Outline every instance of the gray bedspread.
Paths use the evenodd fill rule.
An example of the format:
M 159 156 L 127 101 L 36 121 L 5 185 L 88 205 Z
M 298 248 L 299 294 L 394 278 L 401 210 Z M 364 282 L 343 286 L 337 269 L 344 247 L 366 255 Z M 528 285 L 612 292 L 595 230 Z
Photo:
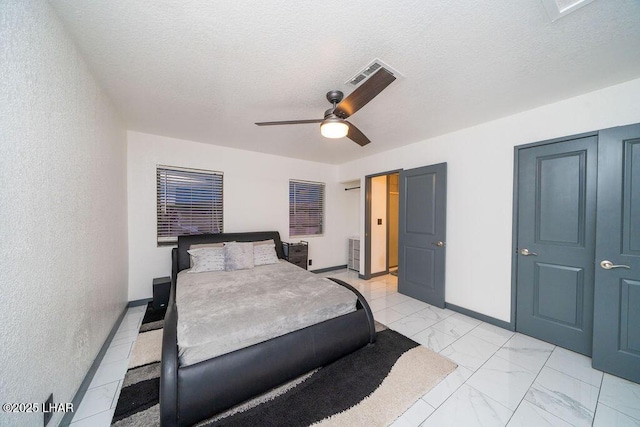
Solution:
M 176 297 L 178 313 L 177 335 L 180 361 L 181 365 L 189 365 L 249 346 L 354 311 L 356 307 L 357 297 L 349 290 L 325 278 L 320 277 L 285 261 L 279 261 L 278 264 L 259 266 L 248 270 L 189 273 L 187 269 L 178 274 Z

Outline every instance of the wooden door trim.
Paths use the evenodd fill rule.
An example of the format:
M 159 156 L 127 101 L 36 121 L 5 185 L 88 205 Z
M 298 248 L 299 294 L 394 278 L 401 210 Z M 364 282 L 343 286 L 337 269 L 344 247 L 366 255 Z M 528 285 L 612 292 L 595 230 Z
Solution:
M 389 199 L 390 201 L 389 194 L 390 178 L 391 174 L 386 174 L 386 191 L 385 195 L 386 215 L 386 222 L 385 226 L 386 230 L 386 259 L 385 263 L 387 274 L 389 271 L 389 235 L 390 237 L 389 228 L 389 216 L 390 212 Z
M 372 191 L 371 184 L 371 179 L 375 177 L 388 175 L 402 171 L 404 169 L 398 169 L 367 175 L 365 177 L 365 237 L 364 242 L 365 246 L 363 251 L 364 257 L 364 263 L 365 269 L 364 274 L 359 274 L 359 278 L 366 280 L 368 280 L 378 275 L 388 274 L 388 257 L 387 260 L 387 271 L 380 274 L 376 273 L 375 275 L 371 275 L 371 195 Z
M 511 330 L 516 330 L 517 282 L 518 243 L 518 192 L 519 182 L 518 178 L 519 164 L 519 154 L 520 150 L 546 145 L 594 136 L 598 136 L 598 131 L 593 131 L 584 133 L 572 135 L 515 146 L 514 151 L 513 187 L 512 226 L 511 268 L 511 315 L 510 324 Z

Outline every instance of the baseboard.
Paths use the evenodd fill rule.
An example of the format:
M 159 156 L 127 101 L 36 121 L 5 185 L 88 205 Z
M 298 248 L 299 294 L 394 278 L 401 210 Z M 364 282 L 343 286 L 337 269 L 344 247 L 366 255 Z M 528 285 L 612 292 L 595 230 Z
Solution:
M 110 344 L 127 312 L 129 305 L 127 305 L 119 316 L 93 362 L 72 400 L 74 412 L 66 412 L 64 416 L 60 422 L 59 426 L 64 427 L 68 426 L 71 422 L 75 413 L 85 395 L 88 388 L 110 345 Z
M 131 301 L 129 301 L 127 307 L 133 307 L 146 305 L 150 302 L 152 302 L 153 298 L 144 298 L 146 299 L 142 299 Z
M 369 274 L 368 276 L 366 275 L 358 274 L 358 278 L 364 280 L 369 280 L 372 278 L 387 275 L 390 273 L 387 271 L 382 271 L 384 272 L 380 272 Z
M 462 307 L 452 304 L 445 302 L 445 308 L 449 309 L 476 319 L 511 331 L 515 331 L 515 326 L 508 322 L 485 315 Z
M 318 274 L 319 273 L 323 273 L 338 270 L 346 269 L 347 267 L 346 263 L 345 265 L 342 265 L 324 268 L 315 270 L 311 270 L 310 272 Z
M 383 272 L 374 273 L 370 274 L 370 278 L 371 278 L 382 276 L 387 275 L 390 273 L 387 271 L 381 271 Z

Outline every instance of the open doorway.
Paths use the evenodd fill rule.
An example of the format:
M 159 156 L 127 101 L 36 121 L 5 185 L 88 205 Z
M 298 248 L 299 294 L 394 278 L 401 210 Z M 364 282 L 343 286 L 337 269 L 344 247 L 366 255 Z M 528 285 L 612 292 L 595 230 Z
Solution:
M 365 238 L 365 245 L 368 255 L 365 259 L 365 268 L 364 277 L 368 278 L 389 273 L 397 275 L 398 269 L 398 242 L 399 220 L 399 171 L 391 171 L 366 177 Z
M 398 292 L 444 309 L 446 253 L 446 179 L 447 163 L 400 170 L 390 171 L 365 177 L 365 216 L 364 279 L 387 274 L 393 262 L 393 250 L 397 255 Z M 398 196 L 397 226 L 392 215 L 388 214 L 389 200 L 394 200 L 394 194 L 396 187 Z M 394 178 L 389 177 L 399 172 L 397 187 L 390 184 Z
M 390 274 L 397 276 L 398 272 L 398 242 L 399 220 L 399 173 L 394 173 L 387 176 L 387 237 L 388 269 Z

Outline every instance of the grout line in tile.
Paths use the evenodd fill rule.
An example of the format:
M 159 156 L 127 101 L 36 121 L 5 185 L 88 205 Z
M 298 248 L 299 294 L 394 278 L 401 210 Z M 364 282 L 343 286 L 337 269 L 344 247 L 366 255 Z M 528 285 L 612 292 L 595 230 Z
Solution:
M 121 380 L 114 380 L 116 381 L 112 381 L 105 383 L 97 385 L 94 386 L 88 389 L 87 390 L 87 391 L 106 386 L 110 384 L 112 384 Z M 82 403 L 81 401 L 80 403 Z
M 492 400 L 496 403 L 505 408 L 509 411 L 511 412 L 511 416 L 509 418 L 509 422 L 515 411 L 516 410 L 512 410 L 508 407 L 503 404 L 492 397 L 485 394 L 465 381 L 464 385 L 465 384 L 469 387 L 473 389 L 480 394 L 488 399 Z M 508 422 L 504 425 L 508 424 Z
M 121 380 L 119 380 L 119 383 L 116 389 L 116 393 L 115 393 L 111 404 L 110 409 L 114 409 L 116 406 L 119 399 L 120 393 L 122 389 L 123 383 L 124 378 Z
M 596 402 L 596 406 L 594 410 L 594 416 L 593 414 L 592 424 L 596 417 L 596 414 L 601 403 L 600 401 L 600 397 L 603 383 L 605 375 L 604 371 L 600 381 L 600 384 L 598 388 L 598 394 Z M 608 405 L 603 405 L 606 406 Z
M 550 352 L 547 358 L 542 366 L 539 370 L 528 389 L 527 390 L 516 407 L 511 416 L 507 422 L 507 426 L 511 419 L 522 403 L 525 399 L 531 388 L 535 383 L 537 379 L 549 360 L 553 352 L 557 346 L 554 345 L 553 349 Z M 529 402 L 534 405 L 538 408 L 546 412 L 546 409 L 540 407 L 532 402 Z M 571 424 L 563 418 L 558 416 L 559 418 L 568 423 Z M 513 363 L 519 366 L 521 366 L 516 363 Z M 594 418 L 595 416 L 595 410 L 594 412 Z M 556 414 L 551 414 L 554 415 Z
M 74 425 L 75 424 L 81 422 L 86 422 L 87 420 L 88 419 L 99 415 L 110 411 L 114 408 L 109 408 L 109 409 L 102 411 L 99 412 L 75 421 L 71 420 L 73 421 L 69 424 L 69 427 L 73 427 Z
M 640 421 L 640 418 L 636 418 L 636 417 L 625 412 L 623 412 L 618 409 L 612 407 L 603 403 L 599 402 L 598 402 L 596 406 L 596 408 L 601 405 L 606 407 L 610 409 L 611 410 L 630 418 L 634 420 Z M 595 411 L 594 413 L 594 421 L 595 419 Z
M 596 386 L 581 379 L 567 373 L 546 365 L 546 361 L 544 366 L 543 364 L 543 368 L 546 368 L 545 367 L 549 369 L 567 376 L 573 379 L 581 382 L 592 387 L 596 387 L 600 390 L 600 389 L 602 385 L 602 378 L 599 386 Z M 600 392 L 598 394 L 598 399 L 599 397 Z

